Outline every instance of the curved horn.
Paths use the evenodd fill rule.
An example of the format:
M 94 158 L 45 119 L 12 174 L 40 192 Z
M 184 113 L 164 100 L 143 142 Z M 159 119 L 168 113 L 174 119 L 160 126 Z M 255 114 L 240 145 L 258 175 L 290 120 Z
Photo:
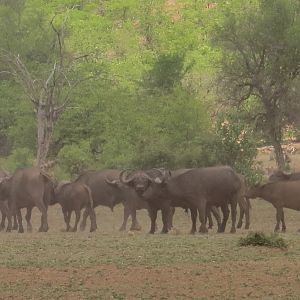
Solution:
M 5 181 L 9 180 L 10 178 L 10 176 L 6 176 L 1 178 L 0 179 L 0 184 Z
M 125 174 L 131 169 L 125 169 L 124 171 L 123 169 L 119 175 L 119 179 L 121 183 L 126 184 L 130 183 L 133 179 L 133 177 L 129 178 L 128 180 L 127 176 L 128 178 L 128 174 Z M 130 173 L 129 175 L 131 175 Z
M 158 171 L 161 175 L 162 176 L 162 180 L 166 180 L 167 178 L 167 174 L 170 172 L 167 172 L 165 168 L 160 168 L 162 169 L 156 168 L 154 168 L 152 169 Z M 171 174 L 168 175 L 171 176 Z
M 110 180 L 109 178 L 105 177 L 105 182 L 108 184 L 113 185 L 117 185 L 118 181 L 116 179 Z

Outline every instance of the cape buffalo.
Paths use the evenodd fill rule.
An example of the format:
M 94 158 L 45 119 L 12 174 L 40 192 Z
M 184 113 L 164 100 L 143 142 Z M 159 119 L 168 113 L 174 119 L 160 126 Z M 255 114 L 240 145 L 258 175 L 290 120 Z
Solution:
M 231 233 L 235 232 L 236 212 L 237 201 L 241 194 L 241 183 L 240 179 L 233 169 L 227 166 L 222 166 L 218 167 L 213 167 L 196 169 L 192 169 L 177 176 L 172 176 L 171 172 L 161 171 L 159 168 L 160 175 L 153 179 L 146 172 L 140 171 L 129 174 L 126 177 L 120 176 L 120 180 L 134 189 L 148 202 L 151 219 L 151 226 L 150 233 L 154 233 L 156 217 L 158 209 L 162 209 L 162 217 L 164 226 L 162 232 L 164 233 L 168 232 L 167 222 L 170 206 L 187 208 L 191 209 L 192 222 L 193 224 L 192 230 L 195 230 L 194 225 L 197 215 L 198 209 L 200 222 L 200 232 L 207 232 L 205 221 L 206 217 L 206 210 L 207 206 L 220 206 L 223 213 L 223 220 L 220 230 L 222 233 L 225 229 L 227 220 L 229 215 L 228 204 L 231 204 L 232 220 L 232 224 Z
M 2 196 L 0 192 L 0 209 L 2 217 L 0 225 L 0 231 L 4 230 L 5 228 L 5 221 L 7 217 L 8 213 L 8 206 L 7 199 L 4 194 Z M 2 181 L 7 179 L 9 178 L 9 174 L 5 172 L 0 170 L 0 186 Z M 16 214 L 14 214 L 14 221 L 13 230 L 19 229 L 18 228 L 17 220 L 16 218 Z M 1 187 L 0 189 L 1 191 Z
M 1 184 L 1 190 L 7 193 L 9 210 L 7 231 L 11 231 L 12 226 L 11 221 L 11 215 L 16 212 L 19 226 L 19 232 L 24 232 L 22 221 L 21 208 L 27 208 L 27 213 L 26 218 L 28 226 L 27 230 L 31 231 L 32 227 L 30 221 L 32 208 L 36 206 L 40 211 L 42 215 L 41 218 L 41 225 L 38 231 L 48 231 L 47 209 L 53 196 L 53 185 L 49 177 L 43 172 L 40 169 L 32 167 L 22 168 L 16 170 L 12 177 Z
M 64 218 L 66 225 L 66 232 L 71 231 L 76 232 L 78 224 L 81 214 L 81 209 L 85 207 L 87 210 L 91 220 L 90 232 L 95 231 L 97 227 L 96 222 L 96 218 L 93 206 L 93 201 L 90 189 L 88 186 L 79 182 L 62 182 L 58 184 L 54 191 L 54 201 L 51 203 L 58 203 L 61 205 Z M 74 210 L 76 216 L 74 228 L 70 228 L 70 223 L 71 215 Z
M 286 228 L 283 208 L 288 208 L 300 211 L 300 201 L 299 197 L 300 191 L 300 181 L 294 180 L 296 181 L 278 181 L 255 186 L 250 188 L 247 192 L 247 196 L 250 198 L 261 198 L 271 203 L 276 209 L 276 220 L 277 222 L 274 231 L 279 231 L 280 227 L 280 221 L 282 224 L 282 232 L 286 232 Z
M 287 173 L 280 170 L 278 170 L 274 172 L 269 176 L 269 181 L 271 182 L 283 180 L 300 180 L 300 172 L 291 173 Z
M 124 218 L 123 223 L 119 231 L 126 230 L 126 226 L 128 218 L 130 214 L 133 215 L 132 220 L 136 220 L 136 210 L 145 209 L 149 210 L 149 206 L 147 202 L 141 197 L 140 197 L 131 189 L 126 185 L 122 184 L 119 180 L 110 180 L 106 179 L 106 182 L 110 185 L 116 189 L 116 193 L 118 193 L 122 195 L 123 202 L 122 202 L 124 206 Z M 168 221 L 168 229 L 171 229 L 173 226 L 173 217 L 175 212 L 175 208 L 173 206 L 170 210 L 170 215 Z M 136 228 L 142 229 L 141 228 L 137 221 L 135 221 L 135 225 L 133 228 L 133 224 L 130 230 L 137 230 Z M 130 195 L 130 197 L 127 196 Z M 134 194 L 131 193 L 133 192 Z M 123 195 L 126 194 L 128 195 Z
M 136 215 L 136 210 L 139 209 L 144 208 L 145 202 L 144 204 L 137 201 L 137 196 L 135 192 L 126 186 L 120 186 L 116 188 L 114 180 L 118 179 L 120 174 L 120 170 L 103 170 L 101 171 L 89 171 L 79 176 L 76 180 L 76 182 L 80 182 L 86 184 L 91 190 L 94 206 L 95 207 L 101 205 L 109 207 L 113 210 L 114 206 L 122 202 L 124 206 L 124 220 L 120 230 L 125 230 L 127 220 L 130 213 L 132 220 L 131 230 L 140 230 L 141 228 L 137 220 Z M 88 216 L 88 212 L 86 209 L 83 214 L 83 219 L 80 226 L 80 230 L 84 230 L 86 226 L 86 221 Z

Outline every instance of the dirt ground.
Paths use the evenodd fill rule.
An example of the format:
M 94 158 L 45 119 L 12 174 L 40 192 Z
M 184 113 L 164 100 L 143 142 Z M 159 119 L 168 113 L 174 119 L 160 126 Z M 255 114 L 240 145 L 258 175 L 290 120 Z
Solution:
M 170 267 L 146 268 L 133 266 L 125 269 L 119 269 L 115 266 L 105 265 L 87 269 L 81 269 L 69 268 L 61 270 L 53 268 L 47 268 L 43 269 L 31 268 L 20 270 L 5 268 L 0 268 L 0 282 L 14 284 L 22 282 L 29 289 L 35 289 L 40 286 L 48 285 L 55 286 L 60 286 L 67 289 L 74 279 L 83 287 L 89 289 L 91 293 L 98 290 L 117 290 L 119 296 L 112 294 L 110 299 L 198 299 L 205 298 L 228 299 L 242 299 L 270 297 L 286 299 L 300 294 L 300 261 L 295 263 L 288 260 L 271 259 L 267 262 L 246 262 L 240 263 L 232 262 L 213 264 L 183 265 L 177 265 Z M 23 294 L 19 297 L 8 292 L 1 293 L 0 299 L 23 299 Z M 64 295 L 64 299 L 74 299 L 73 293 Z M 109 292 L 105 292 L 102 297 L 109 299 Z

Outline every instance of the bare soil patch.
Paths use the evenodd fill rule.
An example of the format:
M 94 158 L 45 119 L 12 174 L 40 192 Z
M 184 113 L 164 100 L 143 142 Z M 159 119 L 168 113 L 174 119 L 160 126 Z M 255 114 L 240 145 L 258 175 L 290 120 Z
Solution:
M 75 284 L 80 286 L 91 294 L 100 293 L 106 299 L 185 299 L 215 298 L 220 299 L 242 299 L 271 297 L 282 298 L 300 296 L 300 262 L 287 259 L 272 259 L 265 261 L 248 261 L 184 265 L 179 265 L 164 267 L 148 267 L 132 266 L 125 268 L 118 268 L 113 265 L 101 265 L 91 268 L 82 268 L 78 269 L 72 268 L 59 269 L 53 268 L 45 268 L 41 269 L 35 268 L 18 269 L 0 268 L 0 282 L 14 284 L 22 282 L 30 289 L 35 289 L 39 286 L 49 285 L 53 287 L 58 286 L 65 288 L 64 298 L 68 299 L 75 295 L 67 288 Z M 7 297 L 11 296 L 6 292 Z

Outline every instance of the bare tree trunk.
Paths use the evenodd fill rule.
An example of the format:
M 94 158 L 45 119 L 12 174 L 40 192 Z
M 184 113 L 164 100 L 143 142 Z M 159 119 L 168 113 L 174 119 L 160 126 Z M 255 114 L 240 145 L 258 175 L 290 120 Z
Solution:
M 277 166 L 279 170 L 284 170 L 285 166 L 285 162 L 284 157 L 283 150 L 281 146 L 281 136 L 280 129 L 277 129 L 273 128 L 269 131 L 271 131 L 271 138 L 272 144 L 274 148 L 275 154 L 275 158 Z
M 39 103 L 39 105 L 37 111 L 37 161 L 36 163 L 38 167 L 42 167 L 45 164 L 50 145 L 53 128 L 54 125 L 51 117 L 47 111 L 46 105 Z

